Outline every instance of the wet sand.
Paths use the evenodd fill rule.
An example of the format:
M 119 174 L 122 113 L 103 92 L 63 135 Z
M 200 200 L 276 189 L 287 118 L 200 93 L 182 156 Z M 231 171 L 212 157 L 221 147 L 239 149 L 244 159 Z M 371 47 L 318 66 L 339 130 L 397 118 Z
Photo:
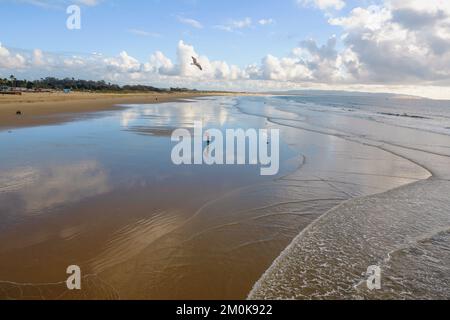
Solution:
M 124 104 L 146 104 L 167 102 L 203 96 L 235 95 L 232 93 L 215 93 L 201 92 L 195 93 L 191 92 L 183 93 L 129 93 L 125 94 L 105 93 L 92 93 L 74 92 L 67 94 L 60 92 L 53 93 L 24 93 L 21 95 L 4 95 L 0 94 L 0 130 L 10 128 L 24 127 L 60 123 L 66 121 L 70 121 L 86 113 L 113 110 Z M 16 115 L 16 111 L 22 111 L 21 117 Z
M 292 112 L 290 104 L 270 97 L 211 97 L 189 102 L 146 105 L 132 105 L 125 109 L 104 112 L 99 118 L 84 117 L 79 120 L 54 126 L 26 128 L 0 133 L 0 148 L 5 151 L 0 156 L 0 298 L 18 299 L 245 299 L 257 281 L 298 234 L 328 212 L 351 199 L 374 195 L 429 178 L 430 172 L 420 165 L 377 145 L 371 145 L 332 128 L 324 130 L 323 125 L 343 125 L 332 114 L 300 112 Z M 171 129 L 181 127 L 189 128 L 200 118 L 207 128 L 276 128 L 281 130 L 281 171 L 276 177 L 261 177 L 256 167 L 204 166 L 176 167 L 170 161 Z M 79 265 L 83 273 L 82 291 L 70 293 L 65 286 L 66 267 L 73 264 Z M 316 240 L 316 248 L 322 248 L 322 240 Z M 341 229 L 334 229 L 327 234 L 339 233 Z M 370 127 L 372 133 L 384 132 Z M 358 119 L 349 119 L 346 127 Z

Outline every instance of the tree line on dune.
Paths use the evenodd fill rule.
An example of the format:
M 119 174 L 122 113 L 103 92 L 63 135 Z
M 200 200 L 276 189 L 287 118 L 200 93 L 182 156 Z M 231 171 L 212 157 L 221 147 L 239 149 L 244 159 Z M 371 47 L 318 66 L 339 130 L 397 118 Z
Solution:
M 17 79 L 13 74 L 8 78 L 0 78 L 0 87 L 7 88 L 25 88 L 29 90 L 65 90 L 107 92 L 127 92 L 131 91 L 148 92 L 174 92 L 197 91 L 184 88 L 174 88 L 166 89 L 143 85 L 125 85 L 121 86 L 116 84 L 108 83 L 102 80 L 98 81 L 69 78 L 60 79 L 52 77 L 48 77 L 37 80 L 29 81 L 25 79 L 21 80 Z

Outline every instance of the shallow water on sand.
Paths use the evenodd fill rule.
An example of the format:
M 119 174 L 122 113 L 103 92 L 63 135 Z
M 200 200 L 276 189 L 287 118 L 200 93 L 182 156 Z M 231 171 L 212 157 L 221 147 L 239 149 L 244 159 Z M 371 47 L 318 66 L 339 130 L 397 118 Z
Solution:
M 393 115 L 385 119 L 386 115 L 379 116 L 386 103 L 385 99 L 378 99 L 380 108 L 373 104 L 361 104 L 348 110 L 341 109 L 345 101 L 347 106 L 357 100 L 334 97 L 334 105 L 310 103 L 310 99 L 294 98 L 295 102 L 289 108 L 290 112 L 298 113 L 309 120 L 298 122 L 279 120 L 277 122 L 331 135 L 350 141 L 372 146 L 421 165 L 433 174 L 432 178 L 411 184 L 383 193 L 350 200 L 331 210 L 304 230 L 279 257 L 256 284 L 248 297 L 252 299 L 450 299 L 450 197 L 450 136 L 443 131 L 449 124 L 450 109 L 441 108 L 446 103 L 424 100 L 398 103 L 403 116 Z M 377 290 L 368 290 L 366 269 L 370 266 L 378 266 L 381 271 L 381 288 Z M 413 124 L 410 118 L 405 114 L 417 116 L 422 120 Z M 327 113 L 328 121 L 322 115 L 323 111 Z
M 362 141 L 364 134 L 353 134 L 351 139 L 342 137 L 350 133 L 334 132 L 337 116 L 314 112 L 291 112 L 296 103 L 266 97 L 212 98 L 174 103 L 132 106 L 119 111 L 106 112 L 60 125 L 21 129 L 0 133 L 0 297 L 14 299 L 101 298 L 184 299 L 244 299 L 257 280 L 297 235 L 320 216 L 348 199 L 381 193 L 429 177 L 428 171 L 404 157 Z M 206 128 L 276 128 L 281 130 L 281 171 L 276 177 L 261 177 L 256 166 L 176 166 L 172 164 L 170 135 L 176 127 L 192 128 L 194 121 L 202 120 Z M 65 287 L 66 267 L 74 264 L 80 266 L 83 274 L 82 291 L 69 293 Z M 351 118 L 346 127 L 358 127 Z

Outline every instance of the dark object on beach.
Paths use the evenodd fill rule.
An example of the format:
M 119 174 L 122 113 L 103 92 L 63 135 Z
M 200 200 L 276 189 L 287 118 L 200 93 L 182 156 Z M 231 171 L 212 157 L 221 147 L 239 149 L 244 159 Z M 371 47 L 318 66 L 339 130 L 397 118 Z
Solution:
M 404 117 L 416 119 L 429 119 L 429 118 L 421 116 L 414 115 L 410 115 L 406 113 L 401 114 L 397 113 L 393 113 L 381 112 L 377 113 L 379 114 L 388 116 L 403 117 Z
M 17 115 L 22 115 L 22 112 L 21 111 L 17 111 L 16 114 Z

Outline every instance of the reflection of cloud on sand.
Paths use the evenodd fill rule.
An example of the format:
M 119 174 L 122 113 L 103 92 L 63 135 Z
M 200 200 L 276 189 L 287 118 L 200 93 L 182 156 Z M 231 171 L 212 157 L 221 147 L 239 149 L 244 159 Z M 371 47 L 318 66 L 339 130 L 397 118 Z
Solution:
M 71 202 L 76 202 L 88 197 L 106 193 L 110 190 L 107 174 L 96 161 L 81 161 L 83 162 L 61 165 L 57 165 L 46 168 L 37 169 L 33 168 L 20 168 L 5 172 L 0 175 L 0 194 L 5 193 L 7 197 L 12 196 L 19 197 L 23 203 L 25 212 L 38 211 Z
M 206 100 L 199 100 L 194 103 L 186 101 L 183 103 L 173 103 L 133 106 L 133 108 L 122 113 L 120 120 L 121 125 L 124 129 L 132 132 L 149 134 L 142 129 L 149 128 L 151 135 L 161 136 L 161 132 L 165 135 L 174 128 L 186 128 L 193 129 L 195 121 L 202 120 L 204 127 L 213 126 L 222 126 L 230 120 L 230 113 L 227 109 L 228 105 L 211 105 L 210 101 Z
M 121 126 L 126 127 L 128 127 L 130 123 L 131 122 L 135 121 L 138 118 L 139 114 L 136 110 L 130 110 L 122 112 L 121 119 Z

